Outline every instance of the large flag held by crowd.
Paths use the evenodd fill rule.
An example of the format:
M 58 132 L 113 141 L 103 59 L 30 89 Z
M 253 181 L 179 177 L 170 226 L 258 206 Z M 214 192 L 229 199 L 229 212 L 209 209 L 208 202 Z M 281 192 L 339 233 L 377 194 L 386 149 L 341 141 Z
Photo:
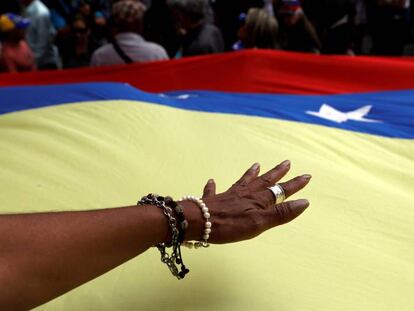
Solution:
M 162 263 L 155 248 L 102 276 L 42 306 L 38 310 L 325 310 L 333 311 L 367 310 L 414 310 L 414 61 L 410 59 L 320 56 L 264 51 L 239 52 L 155 63 L 93 69 L 87 69 L 0 76 L 0 213 L 16 213 L 96 209 L 134 204 L 142 195 L 153 192 L 171 195 L 176 198 L 186 194 L 200 195 L 206 180 L 214 178 L 220 190 L 225 190 L 251 163 L 260 162 L 264 171 L 287 158 L 292 161 L 292 176 L 308 171 L 313 177 L 311 185 L 300 194 L 309 199 L 312 205 L 303 215 L 293 222 L 264 233 L 256 239 L 228 245 L 212 245 L 209 249 L 183 251 L 191 273 L 182 281 L 175 280 Z

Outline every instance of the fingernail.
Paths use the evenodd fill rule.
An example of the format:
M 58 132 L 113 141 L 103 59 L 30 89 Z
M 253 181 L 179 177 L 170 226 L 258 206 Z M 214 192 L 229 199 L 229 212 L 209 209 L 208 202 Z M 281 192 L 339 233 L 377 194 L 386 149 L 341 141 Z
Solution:
M 253 163 L 253 167 L 252 165 L 251 170 L 254 170 L 255 171 L 259 169 L 260 165 L 259 163 L 255 163 L 254 165 Z
M 210 179 L 209 178 L 208 183 L 214 183 L 214 179 Z
M 309 180 L 312 178 L 312 175 L 308 174 L 304 174 L 303 176 L 302 174 L 302 178 Z
M 283 161 L 280 165 L 281 166 L 285 167 L 290 166 L 291 162 L 288 160 Z
M 298 199 L 300 200 L 292 201 L 291 206 L 293 212 L 297 215 L 301 214 L 309 205 L 310 204 L 308 200 L 304 199 Z

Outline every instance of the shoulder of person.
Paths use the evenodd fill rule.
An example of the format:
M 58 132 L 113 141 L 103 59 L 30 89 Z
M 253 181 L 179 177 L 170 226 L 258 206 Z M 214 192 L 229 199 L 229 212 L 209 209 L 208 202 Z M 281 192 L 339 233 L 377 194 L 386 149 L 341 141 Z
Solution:
M 158 56 L 164 58 L 168 58 L 168 56 L 166 50 L 165 51 L 164 47 L 157 43 L 149 41 L 146 41 L 147 47 L 151 49 L 154 52 L 156 52 Z
M 109 43 L 105 44 L 94 51 L 93 55 L 99 55 L 107 53 L 114 51 L 114 47 L 113 47 L 112 43 Z
M 216 40 L 221 40 L 222 38 L 222 34 L 219 28 L 216 26 L 212 24 L 208 23 L 206 23 L 201 31 L 199 38 L 205 43 L 213 39 Z
M 220 33 L 221 35 L 221 32 L 219 28 L 215 25 L 210 23 L 206 23 L 203 27 L 203 32 L 210 34 L 215 34 Z

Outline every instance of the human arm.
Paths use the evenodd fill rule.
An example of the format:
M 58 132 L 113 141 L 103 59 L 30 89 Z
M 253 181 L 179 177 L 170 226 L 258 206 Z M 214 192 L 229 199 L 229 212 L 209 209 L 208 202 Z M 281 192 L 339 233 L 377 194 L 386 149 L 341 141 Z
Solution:
M 164 240 L 168 232 L 168 225 L 159 209 L 150 206 L 131 207 L 81 212 L 72 212 L 14 215 L 5 215 L 0 217 L 0 305 L 19 310 L 32 308 L 50 300 L 106 272 L 146 250 L 151 246 Z
M 149 205 L 143 205 L 92 211 L 68 212 L 0 216 L 0 305 L 12 310 L 28 309 L 46 302 L 106 272 L 138 255 L 154 245 L 168 239 L 169 231 L 166 218 L 159 208 Z M 256 165 L 250 169 L 226 192 L 216 195 L 214 182 L 209 182 L 205 188 L 203 198 L 210 210 L 212 226 L 212 231 L 209 241 L 213 243 L 230 243 L 251 238 L 272 227 L 288 222 L 300 214 L 308 206 L 308 202 L 303 200 L 282 203 L 274 207 L 272 194 L 266 187 L 271 186 L 289 170 L 289 164 L 284 163 L 258 178 L 259 169 Z M 186 240 L 199 240 L 202 236 L 204 221 L 197 205 L 188 201 L 182 202 L 189 225 Z M 309 176 L 301 176 L 282 185 L 288 197 L 302 188 L 309 182 Z

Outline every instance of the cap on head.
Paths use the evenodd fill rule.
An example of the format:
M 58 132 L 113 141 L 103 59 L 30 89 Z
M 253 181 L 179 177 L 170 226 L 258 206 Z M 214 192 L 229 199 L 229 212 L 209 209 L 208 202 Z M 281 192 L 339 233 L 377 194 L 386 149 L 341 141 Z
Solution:
M 281 5 L 278 11 L 278 14 L 291 15 L 295 14 L 297 11 L 301 10 L 301 2 L 296 0 L 282 0 L 281 3 Z
M 6 33 L 15 29 L 26 29 L 30 24 L 30 20 L 21 16 L 15 14 L 9 13 L 7 13 L 0 16 L 0 32 Z

